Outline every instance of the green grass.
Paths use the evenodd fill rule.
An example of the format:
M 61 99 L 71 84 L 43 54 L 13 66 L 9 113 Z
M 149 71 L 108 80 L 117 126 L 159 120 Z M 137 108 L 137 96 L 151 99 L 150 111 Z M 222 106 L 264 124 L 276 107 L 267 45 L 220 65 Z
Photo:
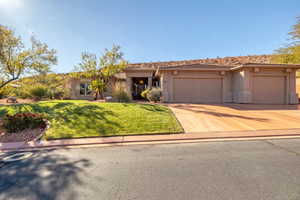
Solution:
M 141 104 L 129 103 L 99 103 L 84 101 L 75 101 L 70 100 L 66 101 L 47 101 L 29 104 L 25 104 L 4 106 L 0 106 L 0 117 L 7 113 L 12 114 L 19 112 L 26 112 L 43 113 L 47 114 L 48 118 L 51 123 L 51 127 L 47 130 L 44 139 L 72 138 L 103 136 L 132 135 L 141 134 L 174 133 L 182 132 L 182 128 L 171 111 L 167 107 L 160 105 Z

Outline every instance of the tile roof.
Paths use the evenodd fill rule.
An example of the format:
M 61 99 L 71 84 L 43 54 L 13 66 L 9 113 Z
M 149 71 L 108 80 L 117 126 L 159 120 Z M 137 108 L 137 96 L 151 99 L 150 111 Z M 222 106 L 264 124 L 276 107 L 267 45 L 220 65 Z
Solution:
M 129 64 L 128 67 L 135 69 L 157 69 L 158 67 L 162 68 L 164 67 L 181 66 L 186 65 L 207 64 L 216 66 L 220 66 L 227 67 L 225 66 L 231 67 L 249 63 L 257 63 L 270 64 L 271 62 L 271 55 L 252 55 L 250 56 L 239 56 L 233 57 L 213 58 L 202 59 L 192 60 L 173 61 L 163 62 L 155 62 L 141 63 L 137 63 Z

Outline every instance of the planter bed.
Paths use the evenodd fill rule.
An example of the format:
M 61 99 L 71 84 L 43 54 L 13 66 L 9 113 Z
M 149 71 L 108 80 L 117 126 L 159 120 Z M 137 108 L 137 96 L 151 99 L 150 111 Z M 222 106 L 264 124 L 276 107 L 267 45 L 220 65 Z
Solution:
M 0 143 L 4 143 L 19 142 L 23 142 L 36 141 L 40 139 L 45 133 L 46 131 L 49 127 L 49 122 L 45 122 L 47 123 L 47 127 L 43 129 L 39 128 L 33 129 L 26 129 L 22 131 L 15 133 L 9 133 L 5 132 L 5 129 L 1 128 L 0 129 Z

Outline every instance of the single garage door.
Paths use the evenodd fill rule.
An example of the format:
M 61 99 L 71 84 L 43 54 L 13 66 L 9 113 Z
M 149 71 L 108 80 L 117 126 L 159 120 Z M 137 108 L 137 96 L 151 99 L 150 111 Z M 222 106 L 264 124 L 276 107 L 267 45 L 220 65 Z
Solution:
M 222 101 L 222 81 L 221 79 L 213 78 L 203 78 L 199 79 L 193 78 L 178 78 L 174 80 L 173 90 L 174 94 L 174 102 L 193 103 L 221 103 Z
M 285 98 L 286 96 L 286 92 L 285 77 L 254 77 L 253 82 L 253 103 L 262 104 L 285 104 L 286 102 Z

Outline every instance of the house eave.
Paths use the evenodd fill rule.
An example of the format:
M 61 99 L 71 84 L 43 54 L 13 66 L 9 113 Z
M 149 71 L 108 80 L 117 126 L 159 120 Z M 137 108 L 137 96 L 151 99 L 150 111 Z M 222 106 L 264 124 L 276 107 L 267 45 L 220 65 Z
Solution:
M 129 71 L 156 71 L 156 69 L 152 68 L 127 68 L 123 70 L 124 72 Z
M 234 67 L 231 68 L 232 71 L 238 70 L 244 68 L 273 68 L 271 69 L 278 68 L 285 68 L 296 69 L 300 69 L 300 65 L 298 64 L 267 64 L 251 63 L 247 63 L 249 64 L 245 64 Z

